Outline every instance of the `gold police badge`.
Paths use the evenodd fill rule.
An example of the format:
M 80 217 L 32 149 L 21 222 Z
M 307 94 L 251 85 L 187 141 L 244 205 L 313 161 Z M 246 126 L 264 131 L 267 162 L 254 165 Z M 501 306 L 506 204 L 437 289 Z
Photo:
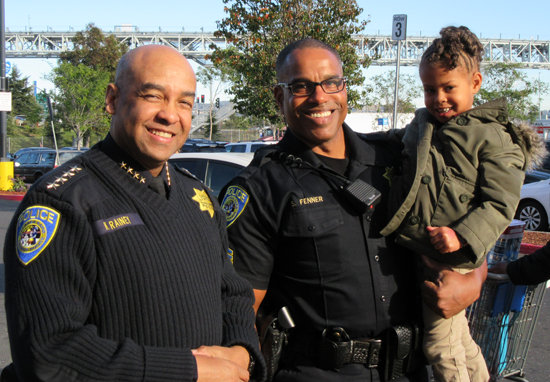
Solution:
M 192 200 L 196 201 L 199 205 L 201 211 L 208 211 L 211 217 L 212 218 L 214 214 L 214 210 L 212 202 L 210 198 L 205 190 L 199 190 L 195 188 L 194 187 L 195 194 L 196 195 L 192 197 Z

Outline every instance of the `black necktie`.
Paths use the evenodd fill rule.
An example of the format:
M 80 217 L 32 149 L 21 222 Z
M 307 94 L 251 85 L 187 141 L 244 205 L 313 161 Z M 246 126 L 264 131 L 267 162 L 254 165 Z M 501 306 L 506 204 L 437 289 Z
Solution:
M 149 188 L 161 195 L 162 197 L 166 198 L 166 191 L 164 183 L 164 181 L 161 176 L 153 177 L 149 185 Z

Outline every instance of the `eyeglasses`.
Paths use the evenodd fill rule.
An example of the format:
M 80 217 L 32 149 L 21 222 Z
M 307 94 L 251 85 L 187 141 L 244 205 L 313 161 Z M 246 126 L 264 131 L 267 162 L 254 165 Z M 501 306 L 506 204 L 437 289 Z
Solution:
M 315 92 L 317 86 L 320 85 L 324 92 L 328 94 L 336 93 L 342 91 L 345 87 L 346 82 L 346 78 L 333 78 L 318 82 L 302 81 L 289 84 L 285 83 L 279 83 L 277 85 L 291 90 L 292 94 L 296 96 L 309 96 Z

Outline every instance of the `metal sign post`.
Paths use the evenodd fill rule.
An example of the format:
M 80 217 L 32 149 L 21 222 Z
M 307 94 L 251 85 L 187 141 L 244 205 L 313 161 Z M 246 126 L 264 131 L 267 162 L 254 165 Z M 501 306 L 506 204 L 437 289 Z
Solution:
M 0 0 L 0 44 L 1 42 L 0 51 L 0 92 L 6 92 L 7 88 L 5 50 L 5 13 L 4 0 Z M 0 112 L 0 161 L 8 161 L 7 156 L 6 146 L 7 130 L 7 114 L 5 110 Z
M 392 34 L 392 40 L 397 40 L 398 42 L 396 70 L 395 90 L 394 97 L 394 106 L 392 123 L 391 128 L 396 128 L 397 122 L 398 93 L 399 89 L 399 75 L 400 67 L 401 45 L 401 40 L 406 40 L 406 35 L 407 15 L 400 14 L 402 15 L 393 15 Z

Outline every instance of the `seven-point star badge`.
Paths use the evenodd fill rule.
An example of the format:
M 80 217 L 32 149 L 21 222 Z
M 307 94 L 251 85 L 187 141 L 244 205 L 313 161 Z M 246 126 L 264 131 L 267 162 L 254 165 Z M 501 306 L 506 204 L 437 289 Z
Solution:
M 208 211 L 211 217 L 212 218 L 214 214 L 214 210 L 213 205 L 210 199 L 210 198 L 205 190 L 199 190 L 195 188 L 194 187 L 195 194 L 196 195 L 192 197 L 192 200 L 196 201 L 199 205 L 201 211 Z

